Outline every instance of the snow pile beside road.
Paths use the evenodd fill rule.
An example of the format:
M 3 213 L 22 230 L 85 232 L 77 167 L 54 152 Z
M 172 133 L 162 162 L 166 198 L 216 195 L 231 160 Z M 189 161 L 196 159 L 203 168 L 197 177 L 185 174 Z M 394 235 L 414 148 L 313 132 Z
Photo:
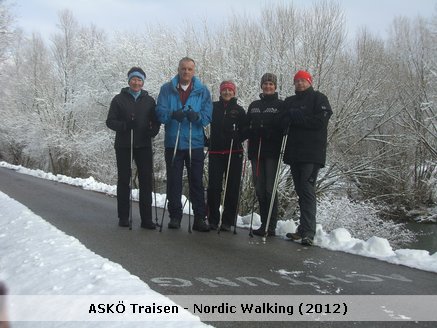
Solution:
M 379 237 L 372 237 L 365 241 L 351 237 L 350 233 L 346 229 L 340 228 L 336 229 L 329 233 L 323 231 L 322 226 L 318 225 L 315 240 L 315 245 L 332 250 L 345 252 L 368 257 L 374 258 L 395 264 L 399 264 L 427 271 L 437 272 L 437 252 L 432 255 L 427 251 L 423 250 L 402 249 L 394 251 L 387 240 Z
M 318 223 L 316 234 L 314 241 L 314 245 L 331 250 L 340 251 L 368 257 L 374 258 L 396 264 L 400 264 L 419 269 L 428 271 L 437 272 L 437 252 L 432 255 L 428 251 L 405 249 L 393 250 L 388 240 L 374 236 L 369 238 L 365 241 L 361 239 L 353 238 L 348 230 L 344 228 L 337 228 L 328 233 L 324 231 L 322 226 Z M 5 162 L 0 162 L 0 167 L 16 170 L 18 172 L 50 180 L 73 185 L 89 190 L 103 192 L 112 195 L 116 195 L 116 187 L 97 182 L 91 177 L 87 179 L 72 178 L 61 175 L 55 175 L 38 170 L 32 170 L 19 166 L 12 165 Z M 280 220 L 277 225 L 276 234 L 285 238 L 286 232 L 295 232 L 296 228 L 296 223 L 292 220 L 288 220 L 284 221 Z M 250 226 L 251 214 L 243 217 L 238 217 L 237 226 L 247 228 Z M 254 212 L 252 225 L 254 229 L 258 228 L 261 223 L 259 215 Z M 164 207 L 165 195 L 157 195 L 157 207 Z M 188 206 L 186 206 L 183 212 L 188 213 Z
M 137 277 L 132 275 L 118 264 L 110 261 L 96 254 L 89 250 L 75 238 L 67 235 L 50 224 L 21 204 L 0 192 L 0 248 L 2 252 L 0 259 L 0 280 L 6 281 L 11 295 L 139 295 L 153 298 L 154 302 L 176 305 L 172 300 L 154 291 L 145 283 Z M 178 322 L 158 321 L 153 323 L 153 327 L 206 327 L 200 319 L 179 306 Z M 105 322 L 103 327 L 144 327 L 145 322 L 111 322 Z M 94 322 L 81 322 L 80 327 L 96 327 Z M 40 322 L 42 328 L 47 326 L 48 322 Z M 56 306 L 49 311 L 56 312 Z M 70 322 L 71 326 L 78 324 Z

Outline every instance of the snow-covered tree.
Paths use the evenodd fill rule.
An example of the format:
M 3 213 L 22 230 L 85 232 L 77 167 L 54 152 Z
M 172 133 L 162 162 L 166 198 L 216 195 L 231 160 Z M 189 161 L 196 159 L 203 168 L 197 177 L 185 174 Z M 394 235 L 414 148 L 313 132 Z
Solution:
M 385 40 L 363 29 L 352 38 L 346 39 L 344 16 L 338 3 L 322 0 L 303 10 L 294 4 L 266 5 L 256 18 L 234 12 L 218 30 L 206 23 L 185 22 L 174 28 L 150 24 L 139 32 L 121 31 L 109 37 L 95 26 L 81 26 L 70 10 L 59 12 L 58 30 L 47 44 L 36 32 L 30 36 L 14 33 L 13 22 L 4 1 L 0 0 L 0 109 L 2 116 L 0 123 L 0 156 L 9 161 L 74 176 L 92 176 L 106 183 L 115 183 L 116 173 L 113 145 L 114 133 L 104 125 L 111 98 L 127 85 L 126 72 L 133 66 L 141 66 L 146 73 L 145 89 L 156 99 L 161 85 L 177 74 L 178 61 L 186 55 L 196 60 L 197 74 L 210 89 L 214 100 L 218 99 L 219 83 L 230 78 L 236 83 L 239 102 L 245 108 L 260 96 L 260 77 L 268 71 L 278 75 L 278 92 L 282 98 L 293 94 L 293 74 L 300 69 L 308 69 L 314 77 L 314 87 L 327 95 L 334 111 L 329 128 L 328 165 L 320 172 L 319 193 L 406 206 L 436 202 L 435 190 L 437 154 L 436 106 L 437 92 L 437 16 L 433 20 L 397 18 L 393 23 L 391 34 Z M 294 216 L 296 201 L 288 166 L 284 164 L 278 191 L 283 216 Z M 255 201 L 251 181 L 250 163 L 247 163 L 240 208 L 242 215 L 250 212 Z M 163 130 L 155 140 L 155 170 L 158 186 L 165 186 L 165 165 L 163 159 Z

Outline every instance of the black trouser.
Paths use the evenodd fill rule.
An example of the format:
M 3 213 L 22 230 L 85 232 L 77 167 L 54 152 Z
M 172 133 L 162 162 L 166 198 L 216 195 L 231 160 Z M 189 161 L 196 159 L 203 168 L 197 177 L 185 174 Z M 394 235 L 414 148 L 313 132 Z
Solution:
M 262 224 L 261 228 L 265 229 L 267 221 L 270 204 L 273 192 L 274 182 L 276 176 L 276 172 L 278 164 L 278 159 L 268 158 L 263 158 L 258 161 L 255 159 L 251 161 L 252 167 L 253 179 L 257 198 L 259 203 L 261 220 Z M 275 231 L 277 222 L 278 204 L 278 198 L 276 193 L 273 204 L 271 216 L 268 228 L 271 231 Z
M 141 221 L 146 222 L 152 221 L 152 152 L 151 148 L 142 147 L 142 148 L 133 148 L 133 157 L 137 167 L 139 183 L 139 206 Z M 118 217 L 123 220 L 129 219 L 130 179 L 131 175 L 130 148 L 116 148 L 116 157 L 118 174 L 117 191 L 117 197 Z
M 315 187 L 318 173 L 320 168 L 320 164 L 308 163 L 292 163 L 290 166 L 294 184 L 298 197 L 298 201 L 300 209 L 300 223 L 297 232 L 301 237 L 307 237 L 313 239 L 316 231 L 316 192 Z
M 226 174 L 229 156 L 228 154 L 213 154 L 209 153 L 208 176 L 208 186 L 207 201 L 209 213 L 208 219 L 210 224 L 218 225 L 220 218 L 220 209 L 222 193 L 223 179 L 226 179 Z M 229 171 L 229 176 L 227 180 L 226 193 L 224 201 L 224 206 L 222 220 L 222 224 L 233 226 L 237 213 L 237 203 L 242 170 L 242 153 L 232 153 Z
M 167 176 L 167 189 L 168 209 L 170 218 L 180 220 L 182 219 L 182 202 L 181 204 L 183 171 L 185 165 L 188 173 L 189 191 L 189 199 L 192 205 L 195 218 L 198 218 L 204 220 L 206 216 L 205 195 L 204 197 L 203 178 L 204 156 L 203 148 L 191 149 L 191 160 L 190 157 L 189 150 L 177 150 L 176 155 L 172 163 L 174 148 L 166 148 L 165 153 Z

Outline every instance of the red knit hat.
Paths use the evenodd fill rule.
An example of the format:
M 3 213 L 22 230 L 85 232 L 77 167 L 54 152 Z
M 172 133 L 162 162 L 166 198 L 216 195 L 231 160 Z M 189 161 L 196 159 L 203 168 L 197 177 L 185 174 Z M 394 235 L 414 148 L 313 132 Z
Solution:
M 312 78 L 311 74 L 306 71 L 302 70 L 300 70 L 295 74 L 294 78 L 294 82 L 295 81 L 299 79 L 303 79 L 307 80 L 311 85 L 312 83 Z
M 229 89 L 233 91 L 235 94 L 236 92 L 236 88 L 235 84 L 231 81 L 223 81 L 220 85 L 220 93 L 225 89 Z

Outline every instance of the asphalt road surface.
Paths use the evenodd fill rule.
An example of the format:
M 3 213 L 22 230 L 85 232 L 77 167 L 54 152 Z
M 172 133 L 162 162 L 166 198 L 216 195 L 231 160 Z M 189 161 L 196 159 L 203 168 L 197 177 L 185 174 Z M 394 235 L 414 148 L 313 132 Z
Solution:
M 304 247 L 299 244 L 276 237 L 269 237 L 264 244 L 260 237 L 250 237 L 246 229 L 237 229 L 237 235 L 230 232 L 188 233 L 188 218 L 184 217 L 181 230 L 167 230 L 168 216 L 164 220 L 163 232 L 141 229 L 137 206 L 134 202 L 133 229 L 117 227 L 116 199 L 107 195 L 18 173 L 10 169 L 0 168 L 0 190 L 24 205 L 59 229 L 76 238 L 92 251 L 121 265 L 132 274 L 137 276 L 158 292 L 165 295 L 437 295 L 437 274 L 387 263 L 373 259 L 340 252 L 335 252 L 317 247 Z M 305 322 L 239 322 L 210 322 L 217 327 L 373 327 L 437 327 L 437 322 L 325 322 L 321 323 Z M 160 221 L 162 212 L 159 208 L 158 215 Z

